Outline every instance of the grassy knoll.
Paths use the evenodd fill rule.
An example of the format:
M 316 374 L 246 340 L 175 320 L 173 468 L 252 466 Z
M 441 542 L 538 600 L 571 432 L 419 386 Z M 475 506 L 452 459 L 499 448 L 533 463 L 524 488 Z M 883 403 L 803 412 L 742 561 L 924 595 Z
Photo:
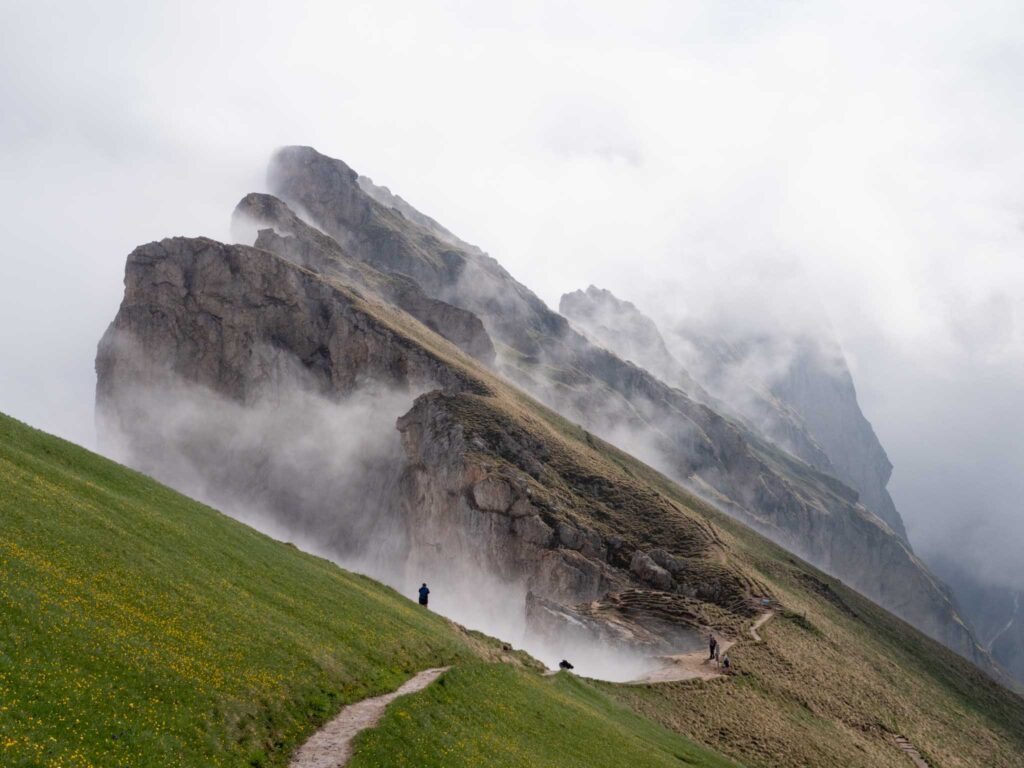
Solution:
M 565 674 L 544 678 L 511 666 L 483 663 L 456 667 L 423 692 L 394 702 L 378 729 L 364 732 L 357 742 L 357 753 L 349 768 L 378 768 L 404 766 L 439 768 L 456 765 L 502 768 L 618 768 L 625 766 L 703 766 L 724 768 L 735 764 L 698 747 L 657 726 L 599 692 L 592 684 Z
M 416 670 L 455 663 L 445 682 L 412 700 L 422 724 L 459 716 L 462 751 L 439 759 L 447 743 L 411 743 L 423 765 L 480 765 L 474 756 L 493 752 L 492 733 L 500 731 L 508 758 L 488 765 L 526 765 L 511 756 L 536 753 L 553 765 L 571 765 L 594 750 L 591 742 L 604 732 L 604 765 L 662 765 L 666 754 L 692 755 L 693 766 L 724 766 L 681 737 L 628 712 L 589 685 L 543 678 L 523 667 L 481 663 L 502 655 L 493 640 L 461 631 L 385 587 L 264 536 L 137 473 L 0 415 L 0 765 L 11 768 L 35 766 L 284 766 L 291 750 L 345 703 L 394 689 Z M 380 762 L 380 739 L 366 741 L 367 760 Z M 387 720 L 404 719 L 396 708 Z

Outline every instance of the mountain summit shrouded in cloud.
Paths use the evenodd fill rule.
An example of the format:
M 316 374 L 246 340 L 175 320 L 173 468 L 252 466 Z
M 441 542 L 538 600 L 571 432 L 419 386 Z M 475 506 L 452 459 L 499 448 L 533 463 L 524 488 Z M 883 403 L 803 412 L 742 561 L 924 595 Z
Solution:
M 252 245 L 176 236 L 136 247 L 127 257 L 123 302 L 98 346 L 97 417 L 104 450 L 273 534 L 404 590 L 429 582 L 429 609 L 501 638 L 498 666 L 524 660 L 509 653 L 519 645 L 543 662 L 607 682 L 573 681 L 589 693 L 603 690 L 632 709 L 748 764 L 871 765 L 911 753 L 950 763 L 959 755 L 1011 766 L 1020 734 L 1008 724 L 1024 703 L 939 581 L 903 538 L 837 476 L 880 452 L 874 433 L 837 430 L 826 417 L 860 414 L 847 370 L 829 345 L 810 352 L 801 338 L 776 378 L 756 379 L 739 343 L 700 338 L 707 365 L 678 351 L 635 306 L 593 287 L 562 302 L 573 321 L 551 310 L 497 261 L 338 161 L 308 147 L 290 146 L 272 155 L 267 192 L 246 194 L 235 208 L 232 230 Z M 511 690 L 490 695 L 504 716 L 476 706 L 456 750 L 494 739 L 494 727 L 541 705 L 518 702 Z M 430 720 L 464 701 L 469 691 L 435 691 L 412 702 Z M 578 714 L 569 717 L 557 754 L 576 754 Z M 386 724 L 372 734 L 395 755 L 424 736 L 389 741 Z M 752 405 L 734 394 L 742 373 L 758 399 Z M 615 347 L 652 364 L 660 376 L 615 353 Z M 358 637 L 376 630 L 356 619 L 347 630 Z M 717 712 L 710 729 L 703 712 Z
M 651 504 L 624 500 L 612 505 L 615 536 L 606 538 L 555 499 L 541 504 L 529 478 L 541 483 L 549 448 L 535 438 L 501 427 L 500 452 L 527 476 L 491 478 L 476 469 L 445 468 L 441 477 L 465 478 L 434 501 L 440 482 L 429 475 L 415 503 L 404 496 L 413 481 L 386 425 L 397 419 L 407 461 L 428 466 L 463 437 L 439 436 L 458 422 L 446 398 L 465 393 L 492 397 L 496 387 L 416 341 L 416 326 L 402 330 L 405 313 L 558 413 L 647 462 L 749 525 L 840 578 L 967 658 L 998 675 L 943 587 L 911 550 L 885 487 L 890 465 L 858 407 L 849 375 L 833 348 L 802 339 L 773 379 L 742 378 L 751 372 L 737 346 L 703 338 L 704 362 L 686 355 L 703 387 L 669 353 L 655 326 L 630 305 L 596 289 L 562 299 L 565 312 L 606 346 L 596 345 L 487 255 L 336 160 L 307 147 L 291 146 L 274 153 L 267 176 L 272 195 L 248 194 L 235 209 L 233 230 L 254 240 L 255 247 L 225 245 L 206 238 L 174 238 L 134 249 L 127 262 L 124 302 L 99 346 L 97 401 L 105 448 L 158 477 L 244 515 L 258 509 L 270 530 L 290 531 L 396 585 L 409 567 L 445 581 L 451 594 L 488 579 L 506 607 L 469 622 L 507 636 L 509 618 L 525 609 L 525 625 L 510 626 L 548 641 L 559 634 L 538 617 L 564 615 L 563 626 L 584 626 L 603 642 L 617 633 L 579 607 L 622 591 L 625 565 L 632 579 L 735 606 L 736 579 L 694 578 L 694 565 L 657 546 L 649 553 L 619 542 L 619 533 L 654 514 Z M 508 531 L 492 530 L 482 555 L 457 535 L 465 509 L 448 522 L 446 500 L 469 493 L 473 509 L 511 514 L 516 521 Z M 355 470 L 342 458 L 337 470 L 300 456 L 296 444 L 334 458 L 350 455 L 354 441 L 366 444 Z M 318 437 L 295 438 L 292 426 L 323 410 L 312 422 L 334 424 Z M 565 561 L 521 553 L 523 544 L 581 552 Z M 246 407 L 228 421 L 257 426 L 232 431 L 218 422 L 235 401 Z M 643 354 L 666 380 L 624 358 L 645 347 Z M 407 399 L 438 387 L 445 396 L 424 395 L 402 416 Z M 370 399 L 369 419 L 353 406 L 355 395 Z M 502 422 L 502 416 L 484 412 L 471 423 Z M 625 642 L 633 652 L 666 639 Z M 706 545 L 688 542 L 682 551 L 703 554 Z M 629 630 L 637 638 L 657 631 L 645 628 Z M 396 305 L 379 317 L 369 308 Z
M 903 615 L 967 655 L 989 653 L 1020 677 L 1024 462 L 1024 197 L 1022 7 L 994 0 L 973 4 L 907 2 L 738 8 L 713 2 L 494 7 L 392 2 L 263 6 L 188 1 L 172 4 L 9 2 L 0 7 L 0 149 L 3 256 L 0 261 L 0 409 L 33 424 L 95 448 L 95 347 L 122 300 L 125 255 L 168 234 L 189 239 L 169 251 L 183 258 L 196 243 L 221 242 L 239 265 L 236 240 L 312 270 L 330 269 L 532 395 L 731 511 L 889 607 L 928 606 Z M 286 434 L 296 450 L 267 468 L 285 490 L 266 506 L 296 505 L 316 526 L 320 501 L 347 488 L 334 537 L 379 538 L 393 520 L 364 528 L 350 516 L 362 497 L 379 506 L 401 445 L 391 418 L 411 410 L 412 391 L 395 393 L 391 383 L 339 408 L 303 396 L 286 400 L 303 418 L 266 412 L 239 436 L 239 455 L 259 455 L 261 427 Z M 311 145 L 368 175 L 345 175 L 342 189 L 360 209 L 316 209 L 318 194 L 263 171 L 268 151 L 291 141 Z M 162 468 L 200 496 L 223 478 L 194 475 L 195 456 L 214 449 L 194 419 L 207 401 L 183 399 L 172 433 L 199 453 Z M 618 304 L 616 320 L 589 322 L 558 299 L 592 283 L 649 320 Z M 327 457 L 317 447 L 335 423 L 372 436 L 363 455 L 342 444 Z M 299 465 L 315 465 L 338 482 L 298 492 L 288 482 Z M 225 213 L 240 200 L 263 226 L 234 237 Z M 836 520 L 854 528 L 865 549 L 832 547 Z M 320 233 L 360 263 L 338 267 Z M 334 370 L 317 345 L 308 351 L 316 371 Z M 437 246 L 402 240 L 403 221 Z M 656 580 L 667 567 L 653 559 L 636 567 Z M 269 371 L 277 364 L 271 346 L 257 350 Z

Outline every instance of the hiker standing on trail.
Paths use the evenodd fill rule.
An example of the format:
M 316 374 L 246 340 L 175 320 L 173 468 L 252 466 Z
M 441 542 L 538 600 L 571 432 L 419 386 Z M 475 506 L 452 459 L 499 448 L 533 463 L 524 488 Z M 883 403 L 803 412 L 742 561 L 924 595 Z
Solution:
M 430 591 L 425 582 L 419 589 L 419 605 L 426 607 L 428 604 L 428 598 Z
M 713 634 L 709 634 L 709 660 L 715 659 L 718 646 L 717 640 Z
M 717 643 L 714 650 L 714 658 L 716 666 L 720 666 L 720 659 L 721 645 Z

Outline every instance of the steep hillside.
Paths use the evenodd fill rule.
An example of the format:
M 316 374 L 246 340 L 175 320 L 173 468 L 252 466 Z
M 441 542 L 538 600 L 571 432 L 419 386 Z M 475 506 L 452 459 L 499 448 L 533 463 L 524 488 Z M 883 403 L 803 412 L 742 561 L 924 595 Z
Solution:
M 734 763 L 679 739 L 608 696 L 599 695 L 594 686 L 562 672 L 553 678 L 542 678 L 507 665 L 462 665 L 449 674 L 443 683 L 393 708 L 378 729 L 364 733 L 350 768 L 386 766 L 415 766 L 419 768 L 449 768 L 453 766 L 501 766 L 567 768 L 642 766 L 648 768 L 688 766 L 731 767 Z M 627 756 L 620 745 L 626 740 L 632 747 L 632 763 L 618 762 Z
M 934 766 L 1024 766 L 1024 699 L 992 681 L 987 675 L 838 581 L 806 565 L 734 521 L 719 516 L 714 519 L 724 543 L 737 558 L 750 564 L 784 608 L 760 631 L 763 643 L 744 643 L 731 650 L 738 676 L 730 681 L 687 681 L 662 685 L 605 687 L 617 698 L 665 724 L 741 759 L 747 766 L 809 765 L 846 766 L 908 765 L 905 756 L 893 752 L 893 736 L 907 737 Z M 680 494 L 669 481 L 658 480 L 649 469 L 638 473 L 672 497 Z
M 416 281 L 428 296 L 473 313 L 480 319 L 498 350 L 497 367 L 502 375 L 560 413 L 598 434 L 628 447 L 675 478 L 714 498 L 735 516 L 838 577 L 977 663 L 988 666 L 989 660 L 960 619 L 946 591 L 913 554 L 904 540 L 870 511 L 856 504 L 856 492 L 818 469 L 827 468 L 828 458 L 808 441 L 808 451 L 818 451 L 810 464 L 792 457 L 739 422 L 586 339 L 492 259 L 382 190 L 376 192 L 345 164 L 306 147 L 286 147 L 273 156 L 267 178 L 273 192 L 308 215 L 336 244 L 339 255 L 387 274 L 399 273 Z M 279 229 L 275 218 L 263 216 L 264 226 Z M 281 257 L 290 258 L 281 248 L 270 248 Z
M 522 766 L 521 755 L 542 755 L 548 765 L 677 765 L 679 760 L 710 768 L 733 765 L 615 704 L 589 684 L 538 675 L 534 661 L 484 637 L 466 632 L 381 585 L 275 541 L 123 467 L 0 415 L 0 764 L 7 766 L 240 766 L 285 765 L 289 752 L 343 704 L 392 689 L 419 669 L 446 664 L 457 665 L 416 703 L 421 720 L 459 715 L 458 754 L 442 743 L 411 742 L 428 764 L 471 765 L 468 755 L 487 753 L 489 766 Z M 381 735 L 369 732 L 354 764 L 396 764 L 374 758 L 391 734 L 386 727 Z M 547 729 L 511 727 L 538 715 L 551 718 Z M 559 718 L 571 715 L 573 730 L 558 726 Z

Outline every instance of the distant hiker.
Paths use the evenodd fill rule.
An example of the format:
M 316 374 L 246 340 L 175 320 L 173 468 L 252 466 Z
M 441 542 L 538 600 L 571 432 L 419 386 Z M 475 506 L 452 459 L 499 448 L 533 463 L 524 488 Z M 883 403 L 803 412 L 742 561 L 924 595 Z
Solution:
M 559 664 L 559 668 L 563 670 L 570 670 L 574 669 L 574 665 L 567 661 L 568 660 L 562 659 Z
M 730 669 L 730 659 L 727 653 L 722 659 L 722 666 L 727 673 Z
M 718 647 L 718 642 L 713 634 L 709 634 L 709 656 L 708 660 L 714 660 L 716 655 L 716 650 Z
M 428 598 L 430 591 L 425 582 L 419 589 L 419 604 L 425 607 L 428 605 Z
M 717 643 L 714 650 L 714 658 L 716 666 L 720 666 L 720 659 L 721 645 Z

